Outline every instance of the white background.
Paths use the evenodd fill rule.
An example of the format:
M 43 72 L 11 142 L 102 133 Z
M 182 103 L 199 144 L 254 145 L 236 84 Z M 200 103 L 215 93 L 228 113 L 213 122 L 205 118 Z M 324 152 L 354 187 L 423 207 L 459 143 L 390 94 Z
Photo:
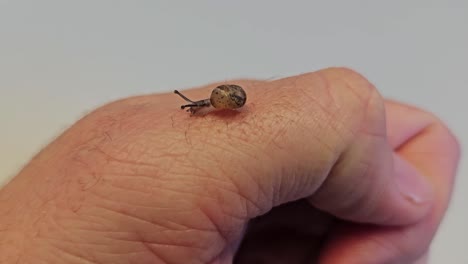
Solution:
M 465 150 L 468 146 L 467 96 L 468 74 L 468 0 L 439 1 L 419 0 L 377 1 L 202 1 L 40 0 L 0 0 L 0 181 L 4 182 L 11 177 L 39 150 L 82 115 L 103 103 L 125 96 L 171 90 L 239 77 L 274 78 L 311 71 L 330 66 L 346 66 L 354 68 L 368 77 L 384 95 L 423 107 L 435 113 L 445 120 L 458 136 Z M 466 203 L 468 197 L 467 158 L 463 157 L 451 207 L 433 246 L 431 263 L 468 263 L 468 214 Z

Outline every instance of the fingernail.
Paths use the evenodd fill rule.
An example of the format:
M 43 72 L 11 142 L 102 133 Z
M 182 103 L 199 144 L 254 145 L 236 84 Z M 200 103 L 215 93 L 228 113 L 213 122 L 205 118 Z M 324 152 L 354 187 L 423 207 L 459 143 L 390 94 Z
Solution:
M 398 155 L 394 153 L 394 168 L 396 175 L 396 183 L 402 195 L 408 200 L 413 203 L 418 204 L 425 204 L 432 200 L 433 194 L 433 188 L 428 179 L 413 166 L 410 163 L 403 159 Z

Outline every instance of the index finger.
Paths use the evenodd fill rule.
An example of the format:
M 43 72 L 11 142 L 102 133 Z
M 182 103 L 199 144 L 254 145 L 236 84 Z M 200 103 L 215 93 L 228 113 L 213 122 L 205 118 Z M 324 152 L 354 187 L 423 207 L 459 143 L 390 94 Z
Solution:
M 429 113 L 408 105 L 389 100 L 386 101 L 388 132 L 389 143 L 395 151 L 395 155 L 410 164 L 430 182 L 435 191 L 435 197 L 431 212 L 417 223 L 403 227 L 395 228 L 358 225 L 347 223 L 335 231 L 326 248 L 322 259 L 323 263 L 362 263 L 367 261 L 371 263 L 410 263 L 426 253 L 448 206 L 452 191 L 454 179 L 460 155 L 460 148 L 455 137 L 440 119 Z M 349 262 L 350 257 L 356 262 Z

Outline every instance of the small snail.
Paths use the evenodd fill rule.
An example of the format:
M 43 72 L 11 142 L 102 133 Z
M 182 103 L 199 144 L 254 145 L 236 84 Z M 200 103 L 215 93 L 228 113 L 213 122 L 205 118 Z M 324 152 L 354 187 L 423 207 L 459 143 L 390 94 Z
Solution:
M 176 90 L 173 92 L 177 94 L 191 104 L 182 105 L 181 109 L 189 108 L 187 111 L 194 113 L 199 109 L 203 107 L 207 107 L 212 106 L 218 109 L 234 109 L 242 107 L 245 103 L 247 98 L 245 92 L 241 86 L 230 84 L 218 86 L 213 90 L 209 99 L 207 99 L 196 101 L 192 101 Z

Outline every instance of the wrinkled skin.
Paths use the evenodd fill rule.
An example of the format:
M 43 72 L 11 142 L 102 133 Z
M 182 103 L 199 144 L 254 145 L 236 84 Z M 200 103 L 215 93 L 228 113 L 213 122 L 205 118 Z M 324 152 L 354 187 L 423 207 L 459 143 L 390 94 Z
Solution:
M 363 77 L 348 69 L 334 68 L 273 81 L 240 80 L 229 82 L 244 86 L 249 98 L 246 105 L 237 111 L 226 110 L 209 112 L 192 116 L 179 108 L 182 99 L 172 93 L 133 97 L 108 104 L 92 112 L 74 125 L 38 154 L 0 193 L 0 263 L 218 263 L 400 263 L 425 263 L 430 244 L 448 205 L 459 156 L 459 147 L 455 138 L 439 119 L 428 113 L 405 104 L 382 99 L 375 88 Z M 216 84 L 183 92 L 190 98 L 205 98 Z

